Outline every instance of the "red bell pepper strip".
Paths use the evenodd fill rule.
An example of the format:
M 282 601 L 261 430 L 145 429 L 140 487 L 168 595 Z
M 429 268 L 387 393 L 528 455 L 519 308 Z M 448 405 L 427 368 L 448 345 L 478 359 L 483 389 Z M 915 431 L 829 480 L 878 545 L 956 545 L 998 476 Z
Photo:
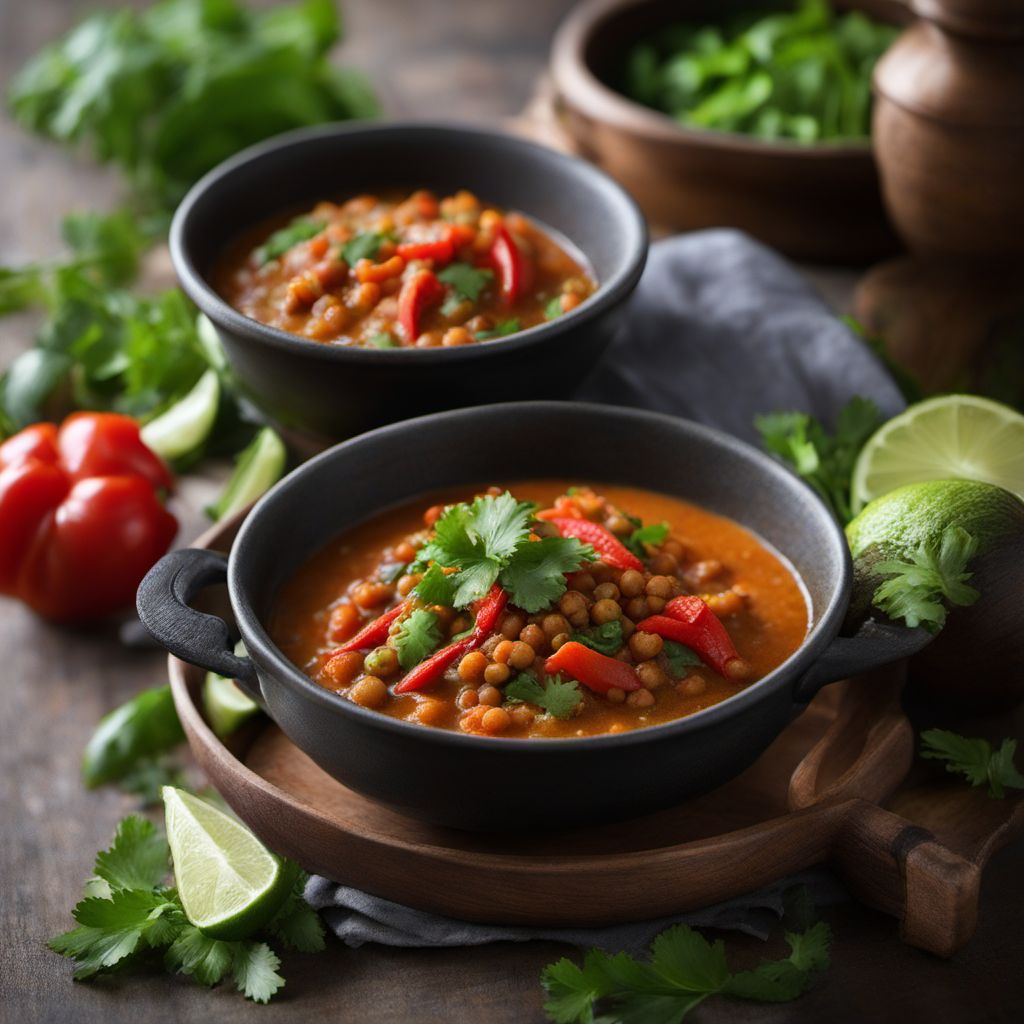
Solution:
M 688 646 L 707 664 L 717 672 L 728 678 L 743 678 L 748 672 L 747 663 L 740 657 L 725 627 L 703 600 L 695 596 L 685 595 L 672 599 L 665 607 L 666 615 L 653 615 L 636 624 L 637 631 L 649 632 Z
M 474 630 L 470 635 L 443 648 L 411 670 L 396 686 L 394 692 L 399 694 L 421 690 L 435 683 L 458 658 L 481 645 L 494 629 L 508 599 L 508 594 L 497 584 L 493 584 L 490 593 L 477 604 Z
M 324 655 L 324 662 L 329 661 L 338 655 L 358 650 L 377 647 L 388 639 L 390 627 L 395 620 L 407 610 L 409 602 L 403 601 L 366 625 L 351 638 L 342 645 Z
M 396 253 L 406 261 L 420 259 L 431 259 L 438 263 L 449 263 L 454 257 L 455 247 L 450 234 L 443 238 L 430 241 L 402 243 L 397 246 Z
M 33 425 L 0 445 L 0 592 L 19 598 L 41 616 L 63 623 L 96 619 L 132 604 L 141 578 L 167 549 L 177 530 L 177 521 L 161 504 L 161 495 L 170 490 L 174 482 L 165 464 L 142 442 L 138 425 L 132 418 L 111 414 L 80 413 L 70 416 L 59 430 L 52 424 Z
M 494 239 L 490 252 L 490 260 L 496 270 L 502 299 L 507 303 L 512 303 L 526 291 L 532 277 L 532 267 L 522 253 L 512 236 L 504 225 L 498 225 L 494 230 Z
M 443 299 L 445 292 L 444 286 L 432 271 L 422 270 L 405 280 L 399 293 L 398 302 L 398 319 L 408 344 L 414 344 L 419 334 L 419 322 L 424 311 L 429 307 L 437 304 Z
M 641 685 L 634 668 L 626 663 L 598 652 L 575 641 L 571 641 L 564 644 L 545 661 L 545 673 L 552 675 L 562 671 L 597 693 L 604 694 L 613 688 L 629 691 L 638 690 Z
M 546 520 L 553 524 L 562 536 L 576 538 L 592 546 L 600 559 L 608 565 L 621 570 L 632 569 L 643 571 L 643 563 L 608 530 L 603 526 L 590 520 L 565 517 L 550 517 Z

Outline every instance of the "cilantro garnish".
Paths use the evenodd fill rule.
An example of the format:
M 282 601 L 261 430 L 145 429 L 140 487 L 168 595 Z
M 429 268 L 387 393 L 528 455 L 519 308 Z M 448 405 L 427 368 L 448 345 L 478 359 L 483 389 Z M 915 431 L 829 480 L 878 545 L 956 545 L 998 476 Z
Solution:
M 946 772 L 962 774 L 973 787 L 988 785 L 989 796 L 1002 800 L 1006 788 L 1024 789 L 1024 776 L 1018 771 L 1014 762 L 1017 741 L 1009 738 L 1004 739 L 996 751 L 987 740 L 980 738 L 967 738 L 950 731 L 933 729 L 921 733 L 922 745 L 921 756 L 926 759 L 944 760 Z
M 399 347 L 393 335 L 387 331 L 381 331 L 371 336 L 368 340 L 368 344 L 372 347 L 382 349 Z
M 405 618 L 401 620 L 399 629 L 394 636 L 394 643 L 400 666 L 407 671 L 418 664 L 435 651 L 440 644 L 442 637 L 436 614 L 425 609 L 415 609 Z
M 312 220 L 306 217 L 297 217 L 286 226 L 274 232 L 255 252 L 255 257 L 258 263 L 262 265 L 281 256 L 295 245 L 303 241 L 309 240 L 321 232 L 326 226 L 326 222 Z
M 343 245 L 341 251 L 341 257 L 351 268 L 361 259 L 372 259 L 376 256 L 381 245 L 385 240 L 385 235 L 375 232 L 363 232 L 356 235 Z
M 811 984 L 814 974 L 828 967 L 831 932 L 826 922 L 819 922 L 801 933 L 785 932 L 791 953 L 784 959 L 763 962 L 752 970 L 730 973 L 722 940 L 711 943 L 686 925 L 677 925 L 660 934 L 652 944 L 650 962 L 642 962 L 625 953 L 610 955 L 593 948 L 586 954 L 582 967 L 565 958 L 549 966 L 541 976 L 548 997 L 543 1009 L 554 1024 L 593 1024 L 598 1020 L 623 1024 L 646 1022 L 678 1022 L 711 995 L 762 1002 L 786 1002 L 798 998 Z
M 666 522 L 644 526 L 640 524 L 624 542 L 627 548 L 640 559 L 647 559 L 646 545 L 658 546 L 664 542 L 669 532 L 669 527 Z
M 497 324 L 495 328 L 487 330 L 480 331 L 476 333 L 477 340 L 489 340 L 494 338 L 508 336 L 521 330 L 520 322 L 516 317 Z
M 686 675 L 688 667 L 700 666 L 702 662 L 701 658 L 690 648 L 678 642 L 665 640 L 662 649 L 669 667 L 670 672 L 673 678 L 680 678 Z
M 416 595 L 425 605 L 439 605 L 445 607 L 454 607 L 455 583 L 454 574 L 447 574 L 439 564 L 435 563 L 430 565 L 413 591 Z
M 450 287 L 459 298 L 476 302 L 481 292 L 491 281 L 494 275 L 493 271 L 485 268 L 477 268 L 467 263 L 457 262 L 449 265 L 437 274 L 438 279 Z
M 582 693 L 576 680 L 563 680 L 560 674 L 547 677 L 542 685 L 531 673 L 520 673 L 503 688 L 504 699 L 511 703 L 528 703 L 536 705 L 555 718 L 565 720 L 571 716 L 582 700 Z
M 909 562 L 895 560 L 878 563 L 876 570 L 880 575 L 892 577 L 879 585 L 873 596 L 874 606 L 893 619 L 902 618 L 910 628 L 922 626 L 932 632 L 938 632 L 944 625 L 947 613 L 946 603 L 965 607 L 972 604 L 979 598 L 979 592 L 967 584 L 972 574 L 965 570 L 978 547 L 977 541 L 961 527 L 950 525 L 944 531 L 938 546 L 933 543 L 925 544 L 910 556 Z
M 472 502 L 449 506 L 436 524 L 434 537 L 417 552 L 417 563 L 426 564 L 432 561 L 438 566 L 460 570 L 450 576 L 452 590 L 446 604 L 452 607 L 466 607 L 484 596 L 497 581 L 506 589 L 513 604 L 531 613 L 546 607 L 566 590 L 565 574 L 576 571 L 584 562 L 593 560 L 592 549 L 573 538 L 554 537 L 530 540 L 534 505 L 518 501 L 508 492 L 498 496 L 480 496 Z M 427 585 L 431 598 L 443 596 L 439 576 L 436 572 Z
M 150 821 L 132 816 L 120 822 L 111 848 L 96 855 L 93 878 L 87 883 L 85 896 L 72 911 L 79 926 L 49 941 L 51 950 L 76 961 L 75 979 L 83 979 L 129 965 L 160 964 L 169 973 L 187 974 L 203 985 L 212 986 L 230 976 L 244 996 L 264 1004 L 284 985 L 278 957 L 266 942 L 250 938 L 228 942 L 209 938 L 188 922 L 175 888 L 165 884 L 170 876 L 170 852 L 165 838 Z M 265 930 L 291 951 L 314 952 L 324 949 L 324 930 L 317 914 L 302 898 L 306 875 L 290 864 L 285 867 L 297 875 L 292 891 Z M 152 950 L 164 950 L 162 961 L 151 956 Z
M 840 522 L 846 524 L 852 517 L 850 494 L 851 475 L 857 456 L 866 441 L 883 422 L 880 411 L 872 401 L 854 396 L 840 412 L 835 433 L 830 435 L 817 420 L 807 414 L 798 412 L 779 412 L 755 417 L 755 425 L 761 435 L 765 448 L 791 465 L 799 476 L 812 486 Z
M 606 655 L 614 655 L 622 646 L 624 641 L 622 624 L 621 619 L 616 619 L 598 626 L 575 632 L 571 634 L 571 639 Z
M 548 301 L 544 309 L 544 313 L 545 319 L 550 321 L 562 315 L 562 310 L 561 295 L 557 295 Z

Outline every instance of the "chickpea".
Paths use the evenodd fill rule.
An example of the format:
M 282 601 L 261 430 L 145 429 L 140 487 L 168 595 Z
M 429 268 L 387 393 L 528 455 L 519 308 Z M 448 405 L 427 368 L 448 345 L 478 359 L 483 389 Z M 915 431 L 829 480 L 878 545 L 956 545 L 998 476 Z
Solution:
M 508 659 L 508 665 L 515 669 L 521 671 L 531 666 L 536 656 L 534 648 L 529 644 L 518 640 L 513 646 Z
M 403 597 L 407 596 L 420 581 L 422 578 L 422 574 L 405 574 L 398 579 L 396 589 L 399 595 Z
M 636 598 L 644 592 L 645 582 L 643 574 L 639 571 L 634 569 L 626 569 L 620 578 L 618 586 L 622 595 L 628 598 Z
M 617 601 L 610 599 L 603 599 L 596 602 L 590 610 L 590 617 L 594 624 L 599 625 L 616 620 L 622 616 L 622 610 Z
M 347 602 L 336 606 L 331 611 L 328 622 L 327 637 L 330 642 L 338 643 L 348 639 L 355 633 L 360 622 L 359 613 L 351 603 Z
M 624 516 L 614 512 L 607 520 L 605 524 L 608 530 L 614 534 L 619 535 L 627 535 L 631 534 L 634 528 L 633 523 Z
M 499 644 L 503 641 L 500 634 L 493 634 L 485 640 L 479 649 L 487 658 L 492 658 L 494 652 Z
M 500 705 L 503 699 L 501 691 L 492 685 L 486 685 L 479 690 L 477 695 L 479 704 L 491 707 L 496 707 Z
M 675 556 L 661 551 L 652 556 L 649 562 L 652 573 L 667 575 L 674 574 L 678 568 L 678 561 Z
M 352 601 L 361 608 L 366 610 L 378 607 L 390 599 L 394 593 L 391 585 L 379 582 L 365 581 L 353 587 L 351 595 Z
M 681 560 L 686 553 L 685 546 L 678 540 L 674 538 L 669 538 L 663 544 L 661 550 L 665 553 L 670 554 L 676 557 L 677 561 Z
M 630 692 L 627 697 L 627 703 L 631 706 L 637 708 L 646 708 L 652 706 L 655 701 L 654 696 L 649 689 L 643 688 Z
M 492 686 L 499 686 L 506 683 L 512 673 L 508 665 L 496 662 L 487 666 L 483 676 L 486 683 Z
M 733 615 L 742 610 L 745 604 L 744 597 L 733 589 L 719 593 L 706 596 L 705 601 L 709 608 L 719 617 Z
M 508 710 L 508 713 L 514 724 L 523 728 L 529 727 L 533 722 L 536 716 L 534 710 L 525 704 L 519 704 Z
M 330 657 L 324 664 L 320 673 L 323 678 L 336 688 L 342 688 L 349 685 L 363 671 L 363 658 L 358 652 L 352 651 Z
M 471 618 L 464 614 L 459 614 L 453 619 L 448 628 L 449 637 L 453 637 L 470 629 L 473 623 Z
M 455 347 L 467 344 L 473 341 L 473 336 L 463 327 L 453 327 L 444 332 L 441 343 L 443 347 Z
M 733 681 L 743 681 L 749 678 L 751 671 L 751 666 L 742 658 L 736 657 L 728 660 L 725 665 L 725 674 L 727 678 Z
M 627 602 L 626 611 L 629 617 L 635 621 L 639 621 L 647 617 L 650 613 L 647 600 L 641 597 L 634 597 Z
M 661 653 L 663 646 L 663 639 L 656 634 L 639 631 L 633 633 L 629 640 L 629 648 L 638 661 L 646 661 L 654 658 Z
M 672 582 L 666 575 L 655 575 L 648 580 L 646 586 L 646 594 L 650 597 L 658 597 L 666 600 L 672 596 Z
M 381 679 L 375 676 L 367 675 L 352 686 L 348 693 L 349 699 L 363 707 L 372 708 L 379 708 L 385 703 L 388 697 L 387 687 Z
M 600 561 L 589 564 L 589 572 L 594 578 L 596 584 L 616 579 L 620 575 L 618 570 Z
M 707 685 L 706 681 L 701 675 L 691 674 L 678 682 L 676 685 L 676 691 L 682 696 L 689 697 L 698 696 L 705 692 Z
M 573 588 L 579 591 L 589 593 L 593 592 L 597 584 L 593 575 L 588 571 L 582 571 L 577 573 L 573 577 Z
M 620 588 L 611 582 L 605 582 L 598 585 L 594 591 L 594 598 L 599 601 L 606 599 L 617 600 L 620 596 Z
M 515 644 L 514 640 L 508 639 L 500 642 L 495 648 L 492 656 L 494 661 L 501 664 L 507 664 L 512 654 Z
M 555 638 L 558 634 L 569 632 L 569 623 L 563 614 L 552 613 L 544 616 L 541 624 L 543 632 L 550 638 Z
M 620 619 L 621 624 L 623 639 L 628 640 L 634 632 L 636 628 L 635 624 L 632 620 L 625 616 Z
M 527 623 L 525 615 L 518 612 L 509 612 L 504 615 L 499 623 L 498 631 L 508 640 L 513 640 L 517 638 Z
M 620 704 L 624 702 L 626 698 L 626 694 L 624 690 L 618 687 L 611 687 L 606 693 L 606 698 L 612 703 Z
M 519 638 L 524 644 L 527 644 L 534 650 L 535 654 L 541 652 L 547 645 L 548 637 L 540 625 L 534 624 L 529 624 L 522 631 Z
M 449 713 L 449 707 L 446 701 L 435 699 L 425 699 L 418 704 L 414 713 L 415 719 L 422 724 L 434 726 L 441 724 Z
M 416 554 L 416 547 L 410 542 L 406 540 L 401 542 L 393 548 L 393 554 L 396 561 L 406 563 L 413 560 Z
M 445 506 L 437 504 L 427 509 L 424 514 L 424 523 L 429 528 L 433 527 L 439 518 L 443 515 Z
M 553 651 L 557 651 L 566 643 L 570 641 L 570 634 L 567 632 L 562 632 L 551 638 L 551 647 Z
M 478 705 L 464 712 L 460 718 L 459 723 L 460 728 L 466 732 L 476 732 L 480 731 L 480 723 L 483 716 L 489 708 L 485 705 Z
M 421 333 L 415 340 L 415 347 L 423 348 L 440 347 L 442 343 L 442 333 L 437 330 L 432 330 Z
M 397 672 L 399 665 L 398 657 L 395 650 L 386 646 L 381 646 L 370 652 L 364 659 L 364 668 L 368 675 L 385 678 Z
M 636 670 L 637 675 L 644 687 L 650 690 L 655 690 L 667 684 L 670 680 L 667 674 L 656 661 L 645 661 L 637 665 Z
M 717 558 L 698 561 L 686 571 L 686 579 L 698 586 L 708 582 L 722 573 L 723 569 L 722 563 Z
M 651 614 L 660 614 L 664 609 L 667 602 L 665 598 L 654 596 L 648 596 L 647 601 L 648 607 Z
M 465 689 L 460 692 L 457 702 L 459 707 L 464 710 L 477 706 L 479 702 L 479 697 L 477 691 L 471 687 Z
M 559 600 L 559 610 L 568 620 L 571 625 L 577 628 L 585 627 L 589 623 L 588 604 L 586 597 L 580 592 L 573 590 L 568 590 Z
M 509 713 L 501 707 L 494 707 L 486 711 L 483 715 L 480 722 L 481 728 L 489 735 L 497 735 L 507 730 L 512 723 Z
M 464 682 L 477 686 L 483 681 L 485 671 L 488 665 L 487 656 L 480 651 L 471 651 L 462 658 L 458 667 L 459 678 Z

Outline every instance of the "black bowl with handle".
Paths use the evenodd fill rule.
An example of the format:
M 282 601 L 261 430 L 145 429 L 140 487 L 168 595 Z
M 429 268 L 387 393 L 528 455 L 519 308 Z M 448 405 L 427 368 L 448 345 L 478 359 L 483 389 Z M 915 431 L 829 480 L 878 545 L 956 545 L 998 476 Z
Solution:
M 183 289 L 214 325 L 238 381 L 258 406 L 284 427 L 314 439 L 337 440 L 378 425 L 434 411 L 503 400 L 568 397 L 602 355 L 611 338 L 626 298 L 637 284 L 646 259 L 648 238 L 645 222 L 634 200 L 613 180 L 588 163 L 512 135 L 457 125 L 404 123 L 344 124 L 295 131 L 250 148 L 214 169 L 194 186 L 176 212 L 170 232 L 171 259 Z M 395 189 L 410 191 L 424 187 L 442 194 L 468 188 L 484 202 L 523 213 L 575 250 L 597 279 L 596 293 L 570 313 L 507 337 L 460 347 L 375 349 L 316 342 L 261 323 L 235 310 L 212 287 L 211 274 L 231 241 L 273 215 L 306 211 L 319 201 Z
M 208 550 L 184 549 L 167 554 L 151 571 L 138 590 L 138 613 L 153 635 L 176 656 L 238 680 L 300 748 L 343 784 L 416 818 L 478 830 L 558 828 L 637 815 L 720 785 L 750 765 L 823 685 L 914 653 L 928 643 L 929 633 L 868 621 L 854 637 L 838 636 L 849 603 L 852 571 L 844 533 L 811 489 L 767 455 L 719 431 L 661 414 L 583 403 L 527 402 L 459 410 L 384 427 L 332 448 L 294 471 L 259 501 L 243 525 L 228 558 Z M 544 476 L 619 483 L 661 491 L 730 517 L 752 531 L 787 558 L 804 584 L 811 609 L 811 625 L 802 646 L 771 674 L 715 706 L 679 720 L 619 734 L 567 739 L 505 739 L 469 735 L 398 720 L 352 703 L 312 681 L 278 649 L 265 628 L 281 586 L 306 559 L 340 533 L 390 508 L 437 488 Z M 228 623 L 188 606 L 203 588 L 225 580 L 247 657 L 235 657 Z

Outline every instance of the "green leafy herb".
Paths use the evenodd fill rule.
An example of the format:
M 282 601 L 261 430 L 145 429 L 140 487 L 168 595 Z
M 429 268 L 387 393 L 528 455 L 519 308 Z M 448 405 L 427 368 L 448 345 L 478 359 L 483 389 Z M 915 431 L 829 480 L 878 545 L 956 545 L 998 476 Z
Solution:
M 143 200 L 168 212 L 203 173 L 250 144 L 294 127 L 376 114 L 378 106 L 361 74 L 332 64 L 326 55 L 340 35 L 334 0 L 315 0 L 254 12 L 234 0 L 165 0 L 140 13 L 124 9 L 91 14 L 61 40 L 45 48 L 16 75 L 8 97 L 13 116 L 27 129 L 70 145 L 87 147 L 99 161 L 119 164 Z
M 563 680 L 560 674 L 547 677 L 542 685 L 531 673 L 520 673 L 503 688 L 504 699 L 511 703 L 528 703 L 536 705 L 556 719 L 569 719 L 584 697 L 575 680 Z
M 624 640 L 622 623 L 620 619 L 616 619 L 597 626 L 578 631 L 571 634 L 571 639 L 606 655 L 614 655 L 623 645 Z
M 426 571 L 420 581 L 414 589 L 416 595 L 425 605 L 437 605 L 445 607 L 454 607 L 455 595 L 455 580 L 453 574 L 446 574 L 439 564 L 433 563 Z
M 852 517 L 850 494 L 851 476 L 857 456 L 864 444 L 883 421 L 877 406 L 868 399 L 854 397 L 839 413 L 835 434 L 829 434 L 818 421 L 806 413 L 780 412 L 756 417 L 755 424 L 767 449 L 787 462 L 819 495 L 840 522 L 846 524 Z
M 267 240 L 254 253 L 257 263 L 264 264 L 283 255 L 294 246 L 301 242 L 311 239 L 321 232 L 326 226 L 326 222 L 313 220 L 305 217 L 297 217 L 287 225 L 271 234 Z
M 188 788 L 187 776 L 172 757 L 144 757 L 133 767 L 116 781 L 119 789 L 138 798 L 140 808 L 156 807 L 162 803 L 162 790 L 165 785 L 177 788 Z
M 1015 739 L 1005 738 L 996 751 L 987 740 L 980 738 L 966 738 L 950 731 L 933 729 L 921 733 L 922 745 L 921 754 L 922 758 L 945 761 L 945 771 L 963 775 L 974 788 L 987 784 L 989 795 L 994 798 L 1003 799 L 1006 788 L 1024 789 L 1024 776 L 1017 769 L 1014 761 L 1017 744 Z
M 877 563 L 876 570 L 880 575 L 891 577 L 879 585 L 873 596 L 874 605 L 892 619 L 903 619 L 909 627 L 922 626 L 932 632 L 938 632 L 945 623 L 947 612 L 946 603 L 959 606 L 972 605 L 980 594 L 966 582 L 973 576 L 966 568 L 979 547 L 977 541 L 961 527 L 952 525 L 944 529 L 939 546 L 929 542 L 911 554 L 909 562 L 895 560 Z
M 376 333 L 369 338 L 368 344 L 372 347 L 380 349 L 394 348 L 399 347 L 393 335 L 387 331 L 382 331 Z
M 341 252 L 342 258 L 350 266 L 354 266 L 360 259 L 374 259 L 385 239 L 385 235 L 375 232 L 363 232 L 356 235 L 343 245 Z
M 422 661 L 436 650 L 442 638 L 437 615 L 425 609 L 416 609 L 401 621 L 399 630 L 394 634 L 394 644 L 401 667 L 407 671 Z
M 457 262 L 450 264 L 438 273 L 437 277 L 452 289 L 456 296 L 461 299 L 476 302 L 484 288 L 490 283 L 494 276 L 493 270 L 478 268 L 466 263 Z
M 477 332 L 476 337 L 477 340 L 489 340 L 494 338 L 508 336 L 521 330 L 520 320 L 513 318 L 497 324 L 495 328 Z
M 834 14 L 826 0 L 800 0 L 795 9 L 724 18 L 719 24 L 685 23 L 660 29 L 656 37 L 640 41 L 628 53 L 621 86 L 627 96 L 670 115 L 686 126 L 749 134 L 766 139 L 789 139 L 805 144 L 870 135 L 871 76 L 874 64 L 900 31 L 894 26 L 873 22 L 860 12 Z
M 647 545 L 657 546 L 663 544 L 668 535 L 669 529 L 667 522 L 658 524 L 642 525 L 638 526 L 624 543 L 636 556 L 642 559 L 647 559 Z
M 148 820 L 130 816 L 119 824 L 112 847 L 97 854 L 93 877 L 87 883 L 85 896 L 72 910 L 78 926 L 50 941 L 48 948 L 77 962 L 74 977 L 80 980 L 131 964 L 161 964 L 166 972 L 185 974 L 204 986 L 212 986 L 230 976 L 240 991 L 256 1002 L 266 1002 L 284 985 L 278 957 L 267 943 L 251 937 L 227 943 L 204 935 L 188 921 L 175 888 L 168 886 L 170 851 L 165 837 Z M 301 898 L 306 876 L 288 862 L 285 867 L 297 875 L 294 888 L 264 931 L 294 951 L 315 952 L 324 949 L 324 929 L 316 913 Z M 153 952 L 162 950 L 162 961 L 154 959 Z
M 545 306 L 544 311 L 545 319 L 550 321 L 562 315 L 562 308 L 561 295 L 557 295 L 549 300 Z
M 508 592 L 513 603 L 525 611 L 531 614 L 549 606 L 566 591 L 565 575 L 579 570 L 585 562 L 593 560 L 593 550 L 572 537 L 550 537 L 534 541 L 524 541 L 517 548 L 500 573 L 499 581 Z
M 641 962 L 623 952 L 612 956 L 592 948 L 585 956 L 582 967 L 565 958 L 545 969 L 541 978 L 548 997 L 544 1007 L 549 1019 L 559 1024 L 668 1024 L 675 1024 L 712 994 L 760 1002 L 782 1002 L 794 1000 L 809 987 L 815 974 L 828 967 L 831 932 L 823 921 L 801 933 L 785 933 L 791 952 L 785 959 L 764 962 L 751 971 L 729 973 L 723 941 L 709 942 L 689 926 L 677 925 L 660 934 L 652 944 L 650 962 Z
M 688 668 L 702 665 L 701 658 L 690 648 L 678 642 L 666 640 L 663 644 L 663 650 L 672 678 L 681 678 L 686 675 Z

